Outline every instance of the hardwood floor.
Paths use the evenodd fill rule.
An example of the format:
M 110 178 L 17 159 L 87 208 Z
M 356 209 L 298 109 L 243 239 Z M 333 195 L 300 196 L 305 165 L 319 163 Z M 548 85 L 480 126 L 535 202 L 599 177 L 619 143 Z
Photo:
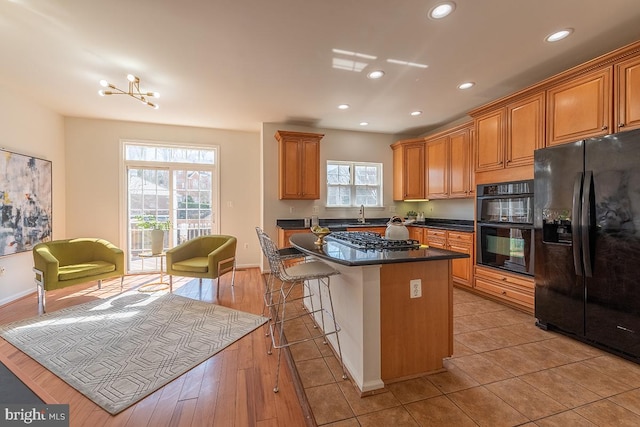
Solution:
M 0 338 L 0 359 L 9 361 L 24 382 L 40 392 L 39 396 L 48 403 L 70 403 L 70 426 L 120 426 L 124 427 L 163 426 L 294 426 L 314 425 L 313 419 L 297 394 L 296 383 L 289 367 L 283 363 L 278 394 L 272 392 L 275 379 L 276 354 L 270 356 L 265 353 L 270 338 L 265 337 L 263 328 L 259 328 L 178 378 L 117 415 L 111 415 L 4 340 Z M 257 268 L 236 271 L 235 287 L 232 291 L 229 274 L 223 277 L 218 304 L 259 315 L 262 310 L 262 279 Z M 47 308 L 49 312 L 100 298 L 107 298 L 120 292 L 120 279 L 103 282 L 102 290 L 98 290 L 96 282 L 89 283 L 47 293 Z M 174 277 L 174 294 L 214 303 L 216 286 L 205 280 L 200 290 L 196 279 Z M 37 302 L 34 294 L 0 307 L 0 324 L 37 316 Z M 128 290 L 158 279 L 157 274 L 127 276 L 123 287 Z

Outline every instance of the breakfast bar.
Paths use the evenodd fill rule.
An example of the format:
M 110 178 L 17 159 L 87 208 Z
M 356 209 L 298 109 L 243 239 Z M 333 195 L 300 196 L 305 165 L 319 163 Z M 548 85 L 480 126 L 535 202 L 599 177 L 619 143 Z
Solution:
M 365 246 L 349 241 L 349 234 L 358 232 L 342 232 L 327 236 L 322 245 L 316 244 L 316 236 L 308 233 L 294 234 L 290 239 L 290 244 L 308 256 L 319 258 L 341 273 L 332 277 L 330 286 L 336 319 L 341 328 L 339 336 L 344 364 L 362 394 L 372 393 L 390 383 L 438 371 L 443 368 L 443 359 L 453 353 L 453 327 L 451 259 L 469 257 L 465 254 L 425 246 L 409 241 L 404 245 L 394 247 L 378 235 L 380 245 Z M 327 337 L 331 345 L 336 348 L 335 334 Z

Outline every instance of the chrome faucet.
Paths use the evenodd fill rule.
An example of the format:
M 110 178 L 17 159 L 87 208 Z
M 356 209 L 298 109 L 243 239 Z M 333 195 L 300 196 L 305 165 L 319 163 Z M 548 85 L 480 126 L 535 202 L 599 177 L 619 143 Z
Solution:
M 365 217 L 365 209 L 364 205 L 361 205 L 360 209 L 359 214 L 358 222 L 363 224 L 366 222 Z

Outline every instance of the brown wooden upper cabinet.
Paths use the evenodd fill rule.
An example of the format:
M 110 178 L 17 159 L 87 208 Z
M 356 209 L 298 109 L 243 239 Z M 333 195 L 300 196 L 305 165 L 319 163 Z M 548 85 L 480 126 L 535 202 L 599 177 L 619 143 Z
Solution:
M 427 198 L 434 199 L 449 197 L 449 177 L 450 167 L 449 162 L 450 158 L 449 147 L 449 140 L 448 136 L 428 140 L 426 144 L 426 178 Z
M 501 108 L 496 111 L 492 111 L 479 116 L 474 119 L 476 136 L 476 157 L 475 172 L 482 172 L 504 168 L 504 157 L 505 133 L 506 122 L 504 109 Z
M 463 129 L 454 132 L 449 136 L 450 152 L 450 177 L 449 194 L 451 198 L 457 198 L 474 197 L 475 193 L 475 185 L 473 163 L 472 124 L 472 122 Z
M 472 163 L 471 124 L 469 123 L 431 137 L 426 137 L 426 198 L 432 199 L 473 197 L 474 191 Z
M 399 141 L 391 145 L 393 156 L 393 200 L 425 199 L 425 144 L 424 139 L 413 139 Z
M 616 128 L 616 132 L 640 128 L 640 57 L 636 57 L 616 64 L 615 69 L 616 82 L 615 95 L 616 116 L 615 120 Z
M 618 132 L 640 128 L 640 57 L 636 56 L 609 66 L 602 67 L 549 89 L 547 99 L 547 146 L 555 145 Z
M 605 135 L 613 132 L 611 107 L 613 103 L 612 80 L 613 67 L 606 67 L 583 75 L 553 87 L 547 91 L 547 146 L 551 146 L 575 141 L 586 138 Z
M 476 159 L 475 172 L 485 172 L 506 168 L 533 165 L 533 153 L 535 149 L 544 147 L 545 134 L 544 130 L 545 122 L 545 93 L 541 92 L 515 100 L 500 108 L 486 112 L 474 118 L 475 130 Z
M 320 198 L 320 159 L 319 144 L 324 134 L 283 131 L 279 130 L 275 133 L 275 137 L 278 142 L 279 164 L 279 199 L 298 199 L 311 200 Z

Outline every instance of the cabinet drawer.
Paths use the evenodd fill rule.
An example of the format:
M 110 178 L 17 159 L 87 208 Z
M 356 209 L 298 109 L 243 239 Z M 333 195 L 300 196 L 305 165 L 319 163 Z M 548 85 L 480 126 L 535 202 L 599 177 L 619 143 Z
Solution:
M 485 269 L 481 267 L 477 267 L 475 272 L 476 276 L 485 279 L 493 281 L 500 283 L 505 283 L 511 286 L 518 288 L 522 288 L 523 291 L 533 291 L 534 287 L 534 283 L 533 279 L 525 278 L 494 271 L 489 269 Z
M 528 307 L 533 308 L 534 304 L 534 295 L 525 291 L 512 288 L 507 284 L 503 284 L 485 280 L 477 276 L 475 277 L 475 287 L 478 289 L 486 292 L 512 301 Z
M 438 238 L 442 239 L 446 239 L 447 235 L 447 231 L 446 230 L 436 229 L 427 228 L 426 231 L 427 235 L 427 239 Z
M 440 238 L 428 238 L 427 241 L 427 245 L 431 247 L 442 249 L 447 249 L 446 239 Z
M 473 240 L 473 233 L 461 232 L 457 232 L 449 231 L 448 234 L 449 243 L 452 244 L 456 241 L 472 242 Z

